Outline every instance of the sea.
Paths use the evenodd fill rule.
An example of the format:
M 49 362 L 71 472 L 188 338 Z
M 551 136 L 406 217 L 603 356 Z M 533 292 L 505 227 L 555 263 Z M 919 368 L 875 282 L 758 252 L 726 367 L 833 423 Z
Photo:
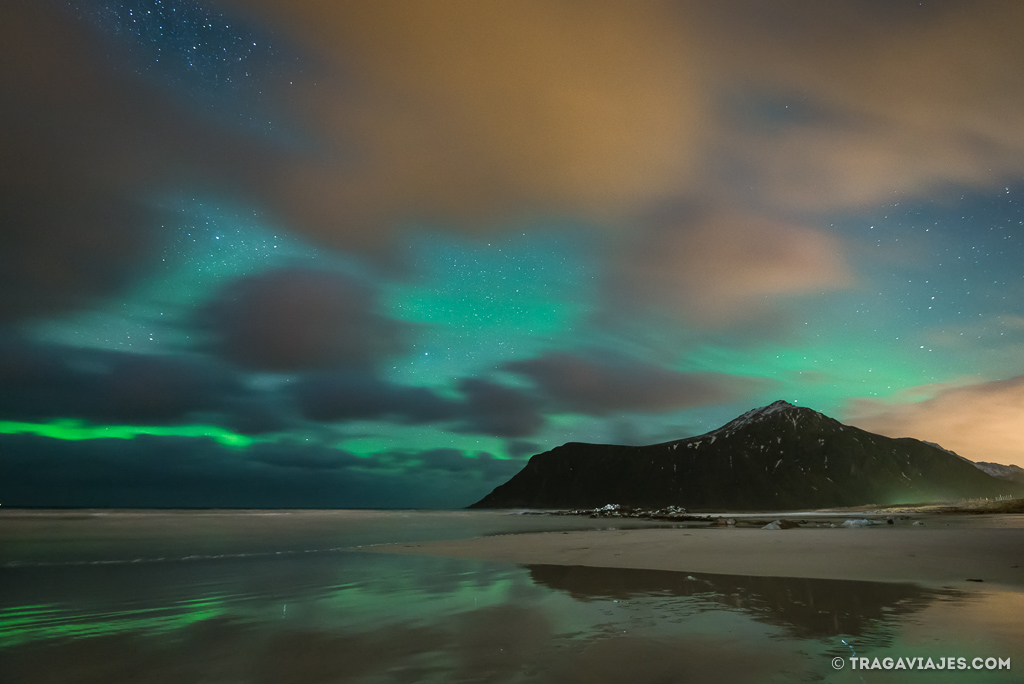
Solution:
M 913 584 L 696 573 L 545 565 L 526 565 L 379 552 L 382 545 L 529 532 L 664 526 L 650 521 L 535 515 L 505 511 L 5 511 L 0 512 L 0 680 L 3 684 L 136 683 L 496 683 L 665 684 L 683 682 L 1024 682 L 1024 594 L 1000 586 L 928 587 Z

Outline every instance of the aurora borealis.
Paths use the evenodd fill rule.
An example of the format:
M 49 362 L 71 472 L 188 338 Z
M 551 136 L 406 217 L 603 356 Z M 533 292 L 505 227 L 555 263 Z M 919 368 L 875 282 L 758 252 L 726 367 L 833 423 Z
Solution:
M 469 504 L 515 473 L 530 455 L 569 441 L 647 444 L 703 433 L 754 407 L 782 398 L 882 434 L 931 440 L 972 460 L 1024 464 L 1024 47 L 1014 29 L 1024 24 L 1024 7 L 1015 2 L 521 1 L 432 0 L 195 2 L 183 0 L 12 1 L 0 13 L 0 504 L 45 506 L 456 507 Z

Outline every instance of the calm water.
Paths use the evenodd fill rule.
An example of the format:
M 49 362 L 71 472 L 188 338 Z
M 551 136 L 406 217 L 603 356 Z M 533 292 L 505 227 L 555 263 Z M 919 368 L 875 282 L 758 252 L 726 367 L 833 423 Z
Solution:
M 609 525 L 609 521 L 512 515 L 490 512 L 425 513 L 383 512 L 47 514 L 5 515 L 0 520 L 0 682 L 260 682 L 638 682 L 1024 682 L 1024 594 L 982 586 L 970 592 L 903 584 L 711 575 L 675 572 L 503 564 L 364 552 L 369 544 Z M 990 672 L 900 671 L 832 669 L 832 658 L 871 657 L 1011 656 L 1014 670 Z

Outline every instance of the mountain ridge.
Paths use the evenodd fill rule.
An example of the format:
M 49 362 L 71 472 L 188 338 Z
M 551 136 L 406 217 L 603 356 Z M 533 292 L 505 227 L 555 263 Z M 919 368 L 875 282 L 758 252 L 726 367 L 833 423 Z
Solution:
M 920 502 L 1024 494 L 1024 485 L 991 476 L 973 463 L 939 447 L 911 438 L 889 438 L 846 425 L 812 409 L 779 401 L 751 410 L 714 430 L 692 437 L 639 447 L 571 442 L 532 457 L 520 472 L 469 508 L 590 508 L 612 503 L 635 506 L 682 506 L 692 510 L 774 510 Z
M 1024 469 L 1016 465 L 1005 465 L 996 463 L 980 461 L 973 464 L 979 469 L 996 478 L 1024 484 Z

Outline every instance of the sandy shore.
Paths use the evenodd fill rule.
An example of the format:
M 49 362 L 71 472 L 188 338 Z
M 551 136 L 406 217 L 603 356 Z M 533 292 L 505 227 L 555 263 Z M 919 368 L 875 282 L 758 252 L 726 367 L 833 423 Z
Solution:
M 713 528 L 610 530 L 521 534 L 485 537 L 465 540 L 378 546 L 376 552 L 422 554 L 532 564 L 573 565 L 739 575 L 910 582 L 936 586 L 977 589 L 993 584 L 1017 590 L 1024 590 L 1024 529 L 947 528 L 877 526 L 863 529 L 803 529 L 777 530 Z M 984 584 L 968 581 L 981 579 Z

